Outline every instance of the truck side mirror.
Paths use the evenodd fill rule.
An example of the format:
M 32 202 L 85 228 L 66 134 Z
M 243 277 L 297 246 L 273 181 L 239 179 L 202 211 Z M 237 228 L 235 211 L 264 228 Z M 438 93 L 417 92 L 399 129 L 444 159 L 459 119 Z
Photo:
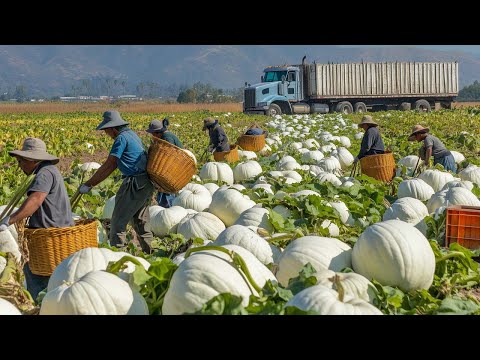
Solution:
M 282 83 L 284 83 L 286 79 L 285 75 L 282 75 L 281 78 Z
M 262 74 L 261 79 L 262 84 L 264 81 L 264 77 Z

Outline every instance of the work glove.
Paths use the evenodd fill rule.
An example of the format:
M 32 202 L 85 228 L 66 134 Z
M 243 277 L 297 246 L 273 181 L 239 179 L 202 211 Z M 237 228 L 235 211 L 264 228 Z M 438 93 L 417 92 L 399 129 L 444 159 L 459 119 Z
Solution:
M 355 157 L 354 159 L 354 163 L 357 163 L 359 161 L 358 157 Z
M 86 184 L 82 184 L 80 187 L 79 192 L 80 194 L 84 194 L 88 193 L 91 189 L 91 186 L 85 185 Z
M 2 232 L 8 229 L 9 225 L 9 222 L 10 216 L 8 216 L 4 218 L 0 223 L 0 232 Z

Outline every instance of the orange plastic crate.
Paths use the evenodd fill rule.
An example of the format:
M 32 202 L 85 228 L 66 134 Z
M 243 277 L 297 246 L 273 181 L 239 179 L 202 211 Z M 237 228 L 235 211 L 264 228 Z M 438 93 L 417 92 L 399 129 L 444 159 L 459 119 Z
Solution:
M 447 206 L 445 241 L 445 245 L 448 247 L 451 243 L 455 242 L 464 247 L 470 249 L 475 249 L 480 248 L 480 207 L 476 207 L 463 205 Z

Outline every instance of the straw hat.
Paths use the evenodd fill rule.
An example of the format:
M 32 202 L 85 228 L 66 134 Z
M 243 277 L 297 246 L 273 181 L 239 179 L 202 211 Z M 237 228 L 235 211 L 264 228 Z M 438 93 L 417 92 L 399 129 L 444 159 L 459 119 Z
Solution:
M 429 132 L 429 128 L 427 127 L 423 127 L 422 125 L 416 124 L 418 125 L 413 126 L 411 135 L 408 138 L 409 141 L 414 141 L 415 139 L 415 135 L 418 133 L 427 133 Z
M 52 161 L 53 165 L 59 162 L 59 158 L 48 153 L 46 149 L 46 145 L 41 139 L 29 137 L 24 140 L 23 145 L 21 150 L 17 150 L 9 151 L 9 156 L 19 156 L 26 159 L 30 160 L 41 161 Z
M 364 115 L 359 125 L 367 124 L 369 125 L 378 126 L 378 122 L 377 124 L 373 119 L 372 116 L 368 115 Z
M 215 123 L 218 123 L 218 120 L 216 120 L 210 117 L 207 118 L 203 120 L 204 125 L 203 126 L 202 131 L 204 131 L 208 128 L 207 127 Z

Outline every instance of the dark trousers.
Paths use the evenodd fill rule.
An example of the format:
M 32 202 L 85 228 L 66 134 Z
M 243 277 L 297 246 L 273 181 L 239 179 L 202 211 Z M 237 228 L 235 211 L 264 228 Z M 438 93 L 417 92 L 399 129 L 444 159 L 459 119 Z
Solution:
M 132 224 L 143 252 L 150 253 L 150 244 L 153 238 L 153 234 L 150 230 L 145 228 L 147 222 L 148 210 L 154 190 L 154 188 L 147 174 L 133 176 L 125 178 L 116 195 L 115 200 L 115 205 L 111 219 L 110 230 L 110 246 L 123 247 L 127 245 L 126 236 L 126 228 L 128 223 L 132 220 Z
M 23 269 L 27 286 L 27 290 L 28 290 L 35 301 L 39 293 L 43 290 L 47 288 L 50 277 L 48 276 L 44 276 L 33 274 L 30 269 L 28 263 L 26 263 Z

